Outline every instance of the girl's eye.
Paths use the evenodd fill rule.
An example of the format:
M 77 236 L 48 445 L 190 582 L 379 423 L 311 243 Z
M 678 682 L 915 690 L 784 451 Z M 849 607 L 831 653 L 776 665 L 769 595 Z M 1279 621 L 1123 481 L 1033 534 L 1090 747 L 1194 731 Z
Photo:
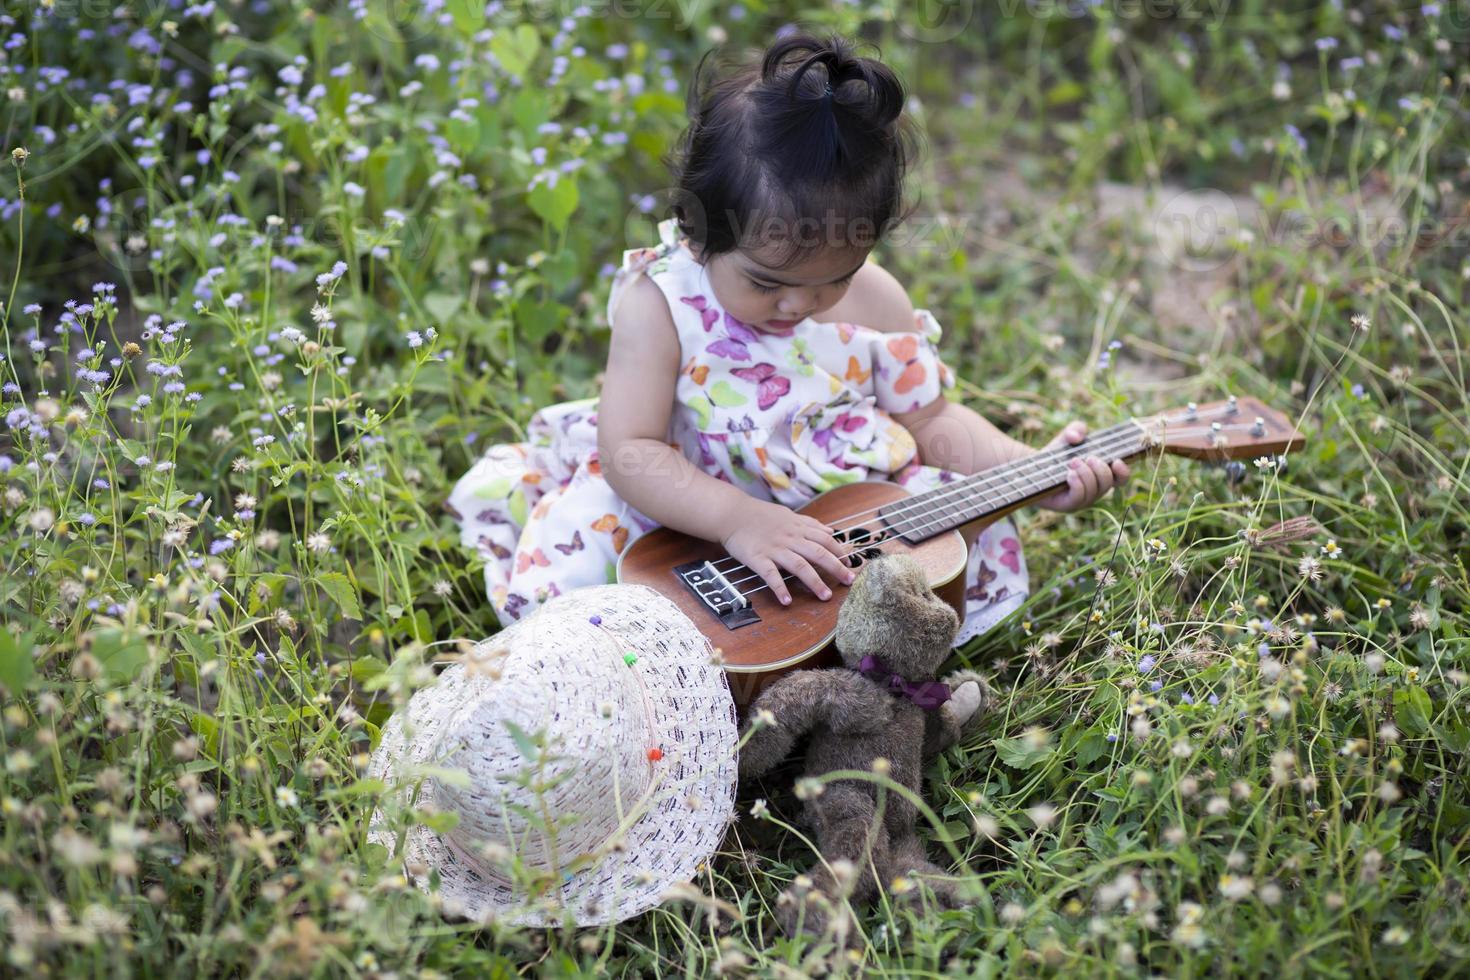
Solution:
M 753 280 L 748 280 L 753 288 L 759 292 L 765 293 L 769 293 L 777 291 L 781 287 L 772 285 L 766 285 Z M 835 281 L 832 285 L 838 287 L 843 287 L 851 283 L 854 278 L 856 273 L 850 274 L 842 279 Z

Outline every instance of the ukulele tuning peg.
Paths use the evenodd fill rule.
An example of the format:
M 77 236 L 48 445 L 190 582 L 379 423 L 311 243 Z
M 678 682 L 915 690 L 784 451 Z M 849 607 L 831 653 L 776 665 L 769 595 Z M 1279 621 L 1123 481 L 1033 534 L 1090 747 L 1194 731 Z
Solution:
M 1234 415 L 1238 413 L 1239 409 L 1237 397 L 1233 395 L 1228 397 L 1227 414 Z
M 1196 403 L 1191 401 L 1187 404 L 1186 417 L 1190 420 L 1194 420 L 1198 418 L 1198 408 Z
M 1265 422 L 1264 417 L 1256 416 L 1249 434 L 1258 438 L 1264 436 L 1265 432 Z

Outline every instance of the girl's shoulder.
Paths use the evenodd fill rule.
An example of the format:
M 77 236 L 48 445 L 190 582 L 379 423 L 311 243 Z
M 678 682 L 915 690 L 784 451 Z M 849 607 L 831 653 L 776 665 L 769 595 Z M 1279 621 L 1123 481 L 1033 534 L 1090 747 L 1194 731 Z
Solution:
M 663 295 L 663 290 L 658 284 L 672 269 L 685 241 L 680 234 L 673 219 L 668 219 L 658 225 L 660 240 L 658 245 L 635 247 L 624 251 L 621 265 L 614 270 L 607 308 L 607 322 L 612 325 L 615 313 L 624 295 L 630 292 L 630 287 L 642 280 L 646 280 L 645 284 L 636 290 L 646 304 Z M 665 297 L 663 306 L 669 306 Z

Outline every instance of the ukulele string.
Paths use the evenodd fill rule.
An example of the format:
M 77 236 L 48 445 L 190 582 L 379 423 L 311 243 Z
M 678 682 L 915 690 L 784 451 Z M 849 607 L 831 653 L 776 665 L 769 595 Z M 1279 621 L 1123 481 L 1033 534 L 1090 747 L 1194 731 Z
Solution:
M 1071 445 L 1037 453 L 952 482 L 944 487 L 895 502 L 892 510 L 882 516 L 892 519 L 903 518 L 910 514 L 927 512 L 934 504 L 955 502 L 962 496 L 998 489 L 1015 483 L 1018 477 L 1030 478 L 1041 474 L 1047 466 L 1087 453 L 1098 452 L 1106 454 L 1125 447 L 1140 435 L 1135 431 L 1122 430 L 1108 435 L 1098 442 Z M 852 529 L 863 524 L 868 516 L 875 514 L 889 504 L 880 505 L 841 515 L 829 525 L 835 533 Z M 727 556 L 712 563 L 720 571 L 733 570 L 739 563 L 725 570 L 719 566 L 735 560 L 732 556 Z
M 1147 425 L 1162 421 L 1166 426 L 1176 421 L 1162 415 L 1148 419 L 1122 424 L 1103 431 L 1101 441 L 1096 443 L 1082 443 L 1045 450 L 953 482 L 939 494 L 931 491 L 900 502 L 886 517 L 898 517 L 930 506 L 958 495 L 988 489 L 1011 482 L 1015 476 L 1038 476 L 1043 465 L 1101 449 L 1105 453 L 1122 448 L 1132 438 L 1138 435 L 1137 427 L 1142 426 L 1146 444 Z M 842 515 L 830 525 L 834 532 L 848 530 L 864 523 L 863 519 L 888 505 L 879 505 L 865 510 Z M 718 571 L 732 571 L 743 566 L 730 555 L 711 562 Z M 1172 433 L 1177 437 L 1208 433 L 1214 429 L 1185 429 Z M 1219 408 L 1203 416 L 1196 414 L 1195 418 L 1234 414 L 1227 408 Z M 736 562 L 727 569 L 720 567 L 727 562 Z M 846 557 L 861 549 L 854 549 L 841 557 Z M 1219 430 L 1239 428 L 1243 423 Z M 934 522 L 927 522 L 924 527 L 931 526 Z
M 839 556 L 839 560 L 847 558 L 893 539 L 896 535 L 889 528 L 869 538 Z M 753 572 L 748 576 L 730 581 L 730 585 L 742 596 L 748 596 L 765 588 L 770 588 L 769 583 L 743 592 L 738 588 L 741 584 L 762 578 Z M 954 515 L 941 515 L 907 529 L 906 533 L 920 532 L 944 523 Z M 1099 450 L 1107 454 L 1129 444 L 1119 437 L 1114 437 L 1111 441 L 1118 444 L 1105 446 L 1101 443 L 1095 446 L 1085 446 L 1089 450 Z M 730 575 L 737 574 L 740 570 L 751 571 L 749 567 L 737 561 L 733 566 L 719 570 L 728 580 Z M 781 581 L 793 580 L 796 576 L 782 573 Z M 1038 493 L 1044 492 L 1051 487 L 1041 486 L 1034 490 Z M 1074 446 L 1067 448 L 1076 449 L 1080 447 Z
M 1013 466 L 1018 472 L 1028 466 L 1034 467 L 1116 442 L 1121 437 L 1134 435 L 1141 426 L 1146 437 L 1148 427 L 1162 421 L 1166 427 L 1183 420 L 1203 420 L 1214 416 L 1235 414 L 1228 408 L 1220 407 L 1202 415 L 1197 412 L 1192 418 L 1187 414 L 1174 418 L 1159 415 L 1110 427 L 1099 433 L 1101 441 L 1094 443 L 1086 442 L 1044 450 L 953 482 L 945 491 L 928 498 L 921 494 L 902 502 L 889 516 L 901 515 L 913 509 L 921 509 L 927 504 L 961 492 L 983 488 L 993 489 L 992 482 L 998 480 L 1003 483 L 1010 480 Z M 865 510 L 842 515 L 831 525 L 835 531 L 845 530 L 863 522 L 857 519 L 876 512 L 886 505 L 879 505 Z M 1186 429 L 1171 433 L 1177 437 L 1207 433 L 1207 429 Z M 1219 430 L 1240 428 L 1243 422 Z
M 1138 433 L 1123 428 L 1094 445 L 1085 443 L 1064 447 L 1057 447 L 1046 460 L 1038 460 L 1042 453 L 1034 454 L 1019 461 L 1023 466 L 1058 460 L 1066 456 L 1069 451 L 1085 449 L 1107 453 L 1124 448 Z M 888 528 L 839 556 L 839 559 L 850 557 L 855 554 L 891 540 L 895 537 Z M 1171 434 L 1177 437 L 1186 437 L 1198 434 L 1215 433 L 1245 427 L 1244 422 L 1219 429 L 1202 427 L 1179 430 Z M 958 481 L 955 485 L 932 499 L 939 500 L 958 492 L 975 489 L 979 484 L 968 481 Z M 907 533 L 924 530 L 933 526 L 943 524 L 951 515 L 945 515 L 911 528 Z M 722 574 L 733 574 L 742 569 L 750 572 L 749 567 L 738 561 L 727 569 L 722 569 Z M 768 583 L 746 591 L 734 590 L 744 598 L 769 587 Z M 757 574 L 752 574 L 731 582 L 732 587 L 760 578 Z M 931 502 L 926 500 L 915 507 L 906 507 L 895 510 L 895 515 L 921 508 Z M 1146 440 L 1135 449 L 1127 453 L 1119 453 L 1119 456 L 1136 454 L 1147 446 Z M 797 576 L 781 573 L 781 581 L 793 581 Z M 1226 409 L 1218 409 L 1212 414 L 1235 414 Z M 882 506 L 855 513 L 864 514 L 879 510 Z M 735 561 L 730 557 L 715 561 L 716 566 L 726 561 Z M 845 515 L 838 520 L 846 520 L 856 515 Z M 1029 478 L 1032 474 L 1025 474 L 1018 471 L 1017 475 L 1025 475 Z M 1044 492 L 1047 486 L 1037 492 Z

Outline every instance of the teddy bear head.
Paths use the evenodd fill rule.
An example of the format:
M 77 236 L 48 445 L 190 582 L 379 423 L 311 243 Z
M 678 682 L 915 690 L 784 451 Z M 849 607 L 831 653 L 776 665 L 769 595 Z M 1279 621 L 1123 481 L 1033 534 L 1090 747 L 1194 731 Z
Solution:
M 949 655 L 960 620 L 955 610 L 930 588 L 920 564 L 905 554 L 886 555 L 865 563 L 838 611 L 835 642 L 845 664 L 854 669 L 865 655 L 878 656 L 889 669 L 910 680 L 932 678 Z

